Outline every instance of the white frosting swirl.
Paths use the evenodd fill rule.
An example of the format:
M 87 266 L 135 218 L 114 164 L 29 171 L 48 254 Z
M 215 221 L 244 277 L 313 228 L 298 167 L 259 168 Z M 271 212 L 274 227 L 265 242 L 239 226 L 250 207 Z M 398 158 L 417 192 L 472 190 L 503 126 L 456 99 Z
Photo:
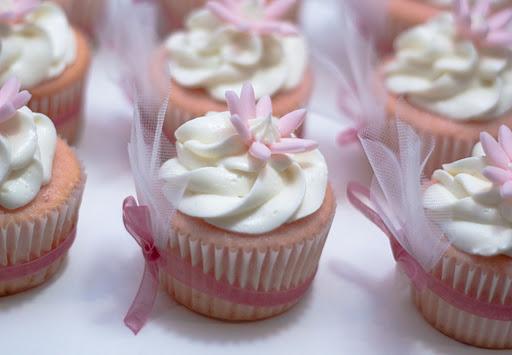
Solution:
M 436 6 L 446 8 L 451 8 L 455 2 L 454 0 L 423 0 L 423 1 L 433 5 Z M 499 6 L 510 5 L 512 4 L 512 0 L 491 0 L 491 4 L 495 6 Z M 476 3 L 476 1 L 474 0 L 469 0 L 469 3 L 472 5 Z
M 283 225 L 305 217 L 319 209 L 324 200 L 327 184 L 327 166 L 324 158 L 318 150 L 300 154 L 275 155 L 265 164 L 249 155 L 247 147 L 231 124 L 229 112 L 211 114 L 187 122 L 176 131 L 177 147 L 177 158 L 167 161 L 160 170 L 160 177 L 166 181 L 165 194 L 169 196 L 179 180 L 184 179 L 188 182 L 184 195 L 178 206 L 179 211 L 187 215 L 200 218 L 213 225 L 226 230 L 247 234 L 259 234 L 269 232 Z M 251 131 L 263 141 L 274 142 L 276 130 L 276 119 L 258 118 L 250 121 Z
M 512 82 L 511 53 L 508 49 L 497 50 L 478 48 L 470 41 L 457 38 L 453 15 L 444 13 L 429 22 L 411 29 L 399 35 L 395 43 L 396 57 L 386 68 L 386 83 L 389 90 L 398 95 L 405 95 L 412 104 L 451 119 L 464 121 L 477 120 L 489 120 L 507 113 L 512 107 Z
M 0 206 L 7 209 L 15 209 L 24 206 L 33 200 L 39 192 L 41 187 L 51 181 L 53 163 L 56 147 L 57 137 L 55 128 L 50 118 L 38 113 L 34 113 L 25 107 L 17 111 L 14 117 L 0 124 Z
M 424 205 L 426 209 L 449 216 L 446 221 L 442 221 L 442 229 L 454 247 L 469 254 L 485 256 L 505 255 L 512 256 L 512 201 L 505 200 L 500 196 L 499 188 L 482 175 L 483 170 L 488 165 L 481 146 L 477 145 L 474 150 L 473 156 L 453 163 L 444 165 L 443 169 L 435 171 L 432 178 L 436 182 L 426 190 L 424 197 Z
M 31 88 L 47 80 L 60 76 L 67 66 L 74 62 L 76 55 L 76 42 L 73 30 L 69 24 L 65 14 L 59 6 L 51 2 L 44 2 L 24 18 L 21 22 L 8 25 L 0 25 L 0 84 L 5 82 L 12 77 L 18 78 L 24 88 Z
M 300 36 L 261 35 L 239 32 L 232 26 L 221 21 L 205 8 L 191 13 L 186 22 L 186 30 L 172 34 L 166 41 L 165 46 L 169 56 L 170 75 L 179 84 L 188 88 L 201 88 L 206 90 L 215 100 L 224 101 L 224 95 L 227 90 L 239 92 L 244 82 L 251 82 L 255 90 L 256 98 L 295 88 L 300 84 L 307 66 L 307 50 L 304 38 Z

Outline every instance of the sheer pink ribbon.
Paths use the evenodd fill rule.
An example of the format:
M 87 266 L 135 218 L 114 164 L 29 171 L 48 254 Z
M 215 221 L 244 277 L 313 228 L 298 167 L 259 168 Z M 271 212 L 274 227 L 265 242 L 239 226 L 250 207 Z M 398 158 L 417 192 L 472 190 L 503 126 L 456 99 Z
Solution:
M 428 272 L 424 270 L 420 264 L 402 247 L 398 241 L 397 236 L 402 231 L 398 230 L 392 230 L 384 221 L 377 211 L 380 208 L 374 209 L 369 205 L 377 202 L 370 202 L 370 189 L 357 183 L 351 182 L 347 189 L 347 196 L 352 205 L 356 208 L 387 235 L 390 241 L 395 260 L 401 265 L 405 273 L 417 289 L 421 290 L 427 287 L 448 303 L 459 309 L 478 316 L 494 320 L 505 321 L 512 321 L 512 306 L 493 303 L 486 303 L 475 299 L 451 287 Z
M 47 253 L 29 262 L 4 267 L 0 266 L 0 281 L 8 281 L 28 276 L 41 270 L 49 266 L 56 261 L 66 253 L 74 242 L 76 235 L 76 226 L 61 244 Z
M 359 141 L 359 134 L 360 130 L 364 128 L 363 124 L 359 124 L 358 126 L 354 127 L 347 128 L 338 134 L 336 141 L 341 146 L 345 146 L 353 144 Z
M 183 284 L 200 292 L 235 303 L 256 306 L 269 307 L 283 305 L 293 302 L 305 294 L 314 279 L 315 273 L 300 285 L 294 288 L 282 291 L 261 291 L 244 289 L 234 286 L 223 280 L 218 280 L 212 275 L 204 273 L 202 268 L 198 266 L 193 266 L 185 259 L 172 253 L 161 254 L 157 249 L 152 231 L 150 214 L 148 206 L 138 206 L 134 197 L 128 197 L 123 204 L 123 218 L 126 229 L 134 238 L 141 247 L 146 263 L 144 272 L 139 289 L 124 320 L 125 325 L 136 334 L 140 331 L 147 321 L 154 304 L 158 290 L 159 283 L 158 274 L 162 270 Z

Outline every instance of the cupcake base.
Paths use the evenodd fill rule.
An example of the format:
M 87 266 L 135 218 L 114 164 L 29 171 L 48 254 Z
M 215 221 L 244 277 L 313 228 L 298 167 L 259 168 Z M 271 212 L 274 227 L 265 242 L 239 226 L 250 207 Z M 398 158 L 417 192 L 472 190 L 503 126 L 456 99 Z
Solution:
M 300 300 L 309 286 L 316 272 L 321 254 L 335 213 L 335 200 L 330 186 L 322 207 L 314 214 L 265 234 L 256 236 L 244 235 L 223 231 L 196 218 L 186 216 L 178 212 L 173 219 L 172 224 L 173 233 L 163 252 L 168 255 L 177 255 L 191 266 L 201 269 L 203 273 L 242 291 L 257 292 L 264 297 L 268 294 L 268 302 L 244 302 L 215 293 L 194 287 L 180 281 L 170 273 L 162 271 L 160 275 L 161 282 L 171 297 L 191 310 L 208 317 L 231 321 L 252 321 L 275 316 L 289 309 Z M 290 292 L 294 294 L 281 303 L 271 299 L 274 292 Z
M 39 193 L 34 200 L 24 207 L 11 211 L 0 208 L 0 270 L 4 267 L 18 266 L 35 261 L 62 246 L 64 242 L 72 243 L 73 232 L 76 227 L 85 179 L 81 166 L 74 153 L 62 140 L 58 140 L 56 153 L 53 165 L 52 180 L 48 185 L 42 187 Z M 39 285 L 47 280 L 56 273 L 65 258 L 66 253 L 63 249 L 63 254 L 50 264 L 38 271 L 21 277 L 0 281 L 0 296 L 14 294 Z
M 226 103 L 214 99 L 209 96 L 207 92 L 201 89 L 188 89 L 169 79 L 168 71 L 167 56 L 165 48 L 161 47 L 156 54 L 151 69 L 151 76 L 161 97 L 169 96 L 169 104 L 164 123 L 164 132 L 171 141 L 174 141 L 174 133 L 176 129 L 186 122 L 192 119 L 203 116 L 209 112 L 223 112 L 228 110 Z M 276 94 L 272 97 L 273 109 L 273 114 L 277 117 L 281 117 L 288 113 L 298 109 L 306 107 L 311 95 L 314 83 L 312 71 L 310 67 L 306 72 L 302 81 L 299 86 L 294 89 Z M 303 137 L 304 125 L 294 132 L 299 137 Z
M 67 67 L 61 75 L 54 79 L 45 82 L 35 87 L 29 89 L 32 95 L 31 99 L 28 106 L 32 111 L 41 113 L 49 117 L 55 124 L 58 134 L 64 139 L 71 144 L 75 142 L 78 137 L 80 128 L 82 124 L 82 118 L 83 102 L 85 93 L 87 76 L 91 58 L 91 51 L 86 37 L 80 32 L 75 30 L 75 34 L 77 47 L 76 59 L 74 63 Z
M 502 256 L 488 257 L 471 256 L 450 247 L 438 264 L 432 272 L 433 276 L 456 291 L 484 304 L 510 306 L 512 302 L 512 275 L 511 268 L 512 264 L 509 257 Z M 512 349 L 512 320 L 508 321 L 488 318 L 478 315 L 476 308 L 473 313 L 449 303 L 429 287 L 422 290 L 411 287 L 412 298 L 418 309 L 425 319 L 435 328 L 446 335 L 456 340 L 472 346 L 493 349 Z

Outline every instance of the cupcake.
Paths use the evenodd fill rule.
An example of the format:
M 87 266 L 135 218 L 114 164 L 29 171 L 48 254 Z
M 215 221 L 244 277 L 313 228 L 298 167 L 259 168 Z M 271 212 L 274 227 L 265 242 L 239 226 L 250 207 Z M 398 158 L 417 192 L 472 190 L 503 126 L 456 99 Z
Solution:
M 279 17 L 284 13 L 286 6 L 277 7 L 254 0 L 245 0 L 238 3 L 224 4 L 218 1 L 209 2 L 207 6 L 191 13 L 187 18 L 185 28 L 171 35 L 155 53 L 151 68 L 151 77 L 163 97 L 169 95 L 169 105 L 165 126 L 166 133 L 172 140 L 176 128 L 190 119 L 203 116 L 208 112 L 224 112 L 227 108 L 224 96 L 225 91 L 233 90 L 239 93 L 244 82 L 252 82 L 257 100 L 266 95 L 272 96 L 274 113 L 279 117 L 304 106 L 310 97 L 313 83 L 312 72 L 308 65 L 308 55 L 305 39 L 291 23 L 280 21 Z M 301 129 L 296 133 L 301 137 Z
M 31 95 L 25 91 L 19 92 L 20 84 L 16 79 L 9 79 L 0 91 L 0 183 L 2 187 L 0 191 L 0 296 L 10 295 L 36 286 L 46 281 L 58 271 L 75 237 L 78 213 L 85 182 L 85 178 L 81 165 L 74 152 L 62 139 L 58 138 L 54 124 L 48 117 L 40 113 L 35 113 L 25 106 Z
M 499 349 L 512 349 L 512 315 L 509 310 L 512 305 L 512 291 L 510 287 L 512 278 L 512 174 L 510 169 L 512 160 L 512 131 L 504 125 L 499 130 L 499 138 L 497 142 L 488 132 L 481 135 L 481 143 L 475 147 L 472 156 L 443 166 L 443 168 L 435 171 L 432 177 L 432 183 L 424 193 L 424 207 L 429 211 L 447 216 L 440 225 L 451 245 L 430 274 L 453 292 L 457 292 L 469 299 L 466 308 L 448 300 L 430 287 L 421 290 L 413 289 L 413 298 L 420 311 L 428 322 L 445 334 L 462 342 L 479 347 Z M 480 302 L 487 308 L 495 307 L 495 314 L 481 314 Z
M 400 119 L 410 124 L 422 135 L 435 137 L 435 149 L 425 172 L 430 173 L 443 163 L 456 160 L 469 155 L 473 146 L 478 142 L 480 131 L 487 131 L 495 136 L 501 124 L 512 125 L 512 54 L 509 46 L 512 36 L 507 27 L 510 19 L 504 12 L 488 16 L 488 9 L 483 9 L 480 5 L 472 9 L 461 9 L 453 13 L 444 12 L 426 23 L 413 28 L 399 35 L 395 42 L 395 55 L 384 61 L 380 68 L 380 75 L 388 91 L 388 114 L 391 119 L 399 115 Z
M 423 24 L 432 18 L 438 15 L 443 11 L 449 10 L 455 6 L 458 0 L 388 0 L 388 18 L 389 30 L 392 34 L 392 37 L 394 37 L 403 31 L 411 27 Z M 494 10 L 496 11 L 512 5 L 512 0 L 490 0 L 489 2 Z M 480 0 L 469 0 L 468 3 L 472 5 Z
M 177 28 L 183 26 L 184 19 L 193 11 L 200 7 L 204 6 L 207 2 L 207 0 L 190 0 L 186 1 L 178 0 L 160 0 L 161 6 L 166 20 L 171 28 Z M 290 20 L 297 21 L 300 14 L 300 7 L 302 3 L 302 0 L 293 0 L 290 2 L 294 2 L 293 6 L 289 7 L 286 12 L 285 17 Z M 276 6 L 287 6 L 288 0 L 270 0 L 278 4 Z
M 28 105 L 33 110 L 51 117 L 56 127 L 59 135 L 70 142 L 74 141 L 77 136 L 82 116 L 83 97 L 85 92 L 86 78 L 90 62 L 90 51 L 88 43 L 83 35 L 69 25 L 64 12 L 57 4 L 47 1 L 41 3 L 31 0 L 21 0 L 12 4 L 12 8 L 2 10 L 0 17 L 1 24 L 0 39 L 2 43 L 2 50 L 0 56 L 0 84 L 5 83 L 11 76 L 19 79 L 23 88 L 30 90 L 32 98 Z
M 175 187 L 185 180 L 184 194 L 177 205 L 177 211 L 171 219 L 171 237 L 159 251 L 167 259 L 177 256 L 187 265 L 182 268 L 199 270 L 201 276 L 196 275 L 195 280 L 208 277 L 225 284 L 228 289 L 214 287 L 218 292 L 207 292 L 197 283 L 193 286 L 164 271 L 160 273 L 161 282 L 172 297 L 191 310 L 210 317 L 233 321 L 246 321 L 266 318 L 282 313 L 298 302 L 311 284 L 317 269 L 321 253 L 335 213 L 335 198 L 328 183 L 327 168 L 324 158 L 313 141 L 296 138 L 291 132 L 303 122 L 306 112 L 302 110 L 292 112 L 279 119 L 273 116 L 270 96 L 265 96 L 255 105 L 255 93 L 250 85 L 245 85 L 239 99 L 233 91 L 225 94 L 231 111 L 214 113 L 186 122 L 175 132 L 177 157 L 164 163 L 159 172 L 165 184 L 163 188 L 165 196 L 172 196 Z

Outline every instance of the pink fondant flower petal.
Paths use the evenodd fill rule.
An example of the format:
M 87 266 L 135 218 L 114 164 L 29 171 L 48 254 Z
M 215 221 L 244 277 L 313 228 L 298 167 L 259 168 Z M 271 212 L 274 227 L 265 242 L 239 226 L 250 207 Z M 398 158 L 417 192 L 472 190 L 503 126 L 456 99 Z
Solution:
M 508 24 L 512 19 L 512 9 L 507 9 L 497 13 L 490 18 L 488 22 L 489 26 L 491 30 L 494 30 L 502 28 Z
M 506 153 L 496 141 L 490 134 L 486 132 L 482 132 L 480 135 L 480 140 L 482 144 L 483 149 L 490 163 L 495 166 L 507 169 L 510 161 Z
M 507 169 L 507 170 L 500 168 L 492 166 L 487 166 L 483 171 L 483 175 L 488 179 L 495 184 L 502 185 L 511 180 L 512 180 L 512 173 L 511 171 Z
M 461 20 L 465 22 L 469 20 L 470 22 L 470 15 L 471 17 L 469 5 L 467 0 L 455 0 L 454 4 L 455 12 L 459 20 Z
M 239 26 L 241 24 L 241 20 L 237 13 L 235 12 L 229 7 L 221 3 L 214 1 L 209 1 L 206 6 L 213 14 L 223 21 Z
M 19 109 L 27 105 L 31 98 L 31 94 L 26 90 L 19 92 L 13 99 L 13 104 L 16 109 Z
M 510 160 L 512 161 L 512 132 L 509 127 L 505 126 L 507 125 L 503 125 L 499 127 L 498 137 L 499 143 L 502 148 L 505 152 Z
M 270 158 L 272 153 L 270 149 L 265 145 L 263 143 L 259 142 L 255 141 L 257 142 L 253 142 L 249 150 L 249 153 L 254 157 L 258 159 L 267 162 Z
M 480 0 L 478 1 L 477 1 L 473 9 L 472 14 L 475 16 L 484 17 L 488 15 L 490 11 L 490 4 L 491 6 L 490 0 Z
M 500 189 L 501 196 L 505 199 L 511 199 L 512 197 L 512 181 L 509 181 L 502 185 Z
M 272 114 L 272 104 L 270 96 L 266 95 L 261 98 L 258 102 L 256 107 L 256 111 L 257 117 L 267 117 Z
M 233 115 L 240 115 L 239 99 L 237 95 L 234 91 L 226 91 L 225 96 L 228 108 L 232 116 Z
M 266 7 L 265 12 L 266 17 L 270 19 L 277 19 L 283 17 L 286 13 L 296 2 L 296 0 L 274 0 L 271 4 Z
M 512 45 L 512 33 L 507 31 L 495 31 L 488 34 L 485 40 L 485 44 L 492 46 L 508 46 Z
M 283 138 L 280 142 L 272 144 L 269 149 L 275 154 L 284 154 L 286 153 L 291 154 L 302 153 L 316 149 L 318 146 L 317 142 L 310 140 L 294 138 Z
M 11 77 L 11 78 L 7 80 L 0 90 L 0 100 L 3 102 L 11 98 L 18 93 L 19 90 L 21 86 L 21 84 L 18 79 L 14 78 L 16 77 Z
M 304 109 L 300 109 L 287 114 L 282 117 L 279 121 L 278 125 L 281 137 L 288 137 L 297 129 L 302 125 L 305 119 L 307 111 Z
M 239 105 L 240 116 L 245 120 L 254 119 L 256 116 L 256 102 L 254 88 L 250 83 L 246 82 L 243 86 L 241 92 L 240 98 Z
M 16 110 L 13 105 L 9 103 L 6 103 L 0 106 L 0 123 L 4 122 L 8 120 L 13 117 L 16 113 Z
M 231 121 L 235 129 L 240 136 L 244 142 L 244 143 L 249 144 L 252 142 L 252 136 L 246 121 L 245 121 L 238 115 L 236 114 L 231 116 Z

